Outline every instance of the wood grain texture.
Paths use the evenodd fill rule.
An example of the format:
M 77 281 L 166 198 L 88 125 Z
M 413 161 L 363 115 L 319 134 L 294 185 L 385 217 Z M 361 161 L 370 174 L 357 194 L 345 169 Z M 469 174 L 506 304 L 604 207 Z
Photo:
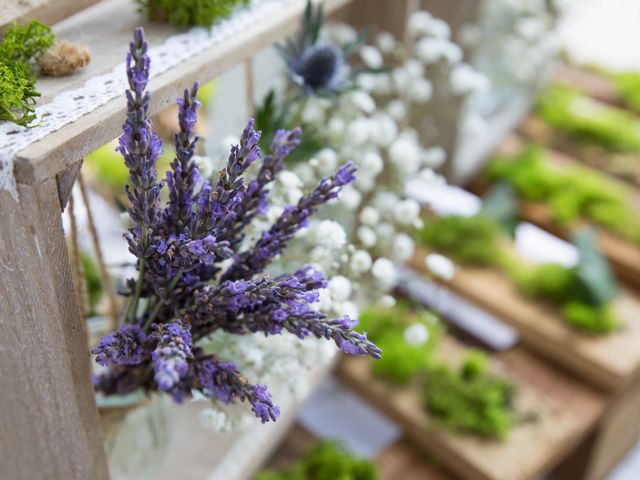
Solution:
M 13 21 L 20 23 L 25 23 L 34 19 L 44 23 L 50 25 L 64 19 L 85 8 L 101 0 L 4 0 L 0 6 L 0 31 Z
M 610 391 L 623 388 L 640 376 L 640 322 L 637 315 L 640 310 L 640 300 L 636 294 L 623 288 L 613 306 L 621 323 L 621 329 L 606 335 L 589 335 L 571 327 L 562 317 L 558 309 L 543 303 L 533 301 L 519 293 L 514 285 L 502 272 L 489 268 L 460 267 L 452 280 L 443 282 L 446 286 L 496 315 L 502 320 L 518 329 L 523 341 L 534 350 L 567 368 L 599 388 Z M 418 248 L 411 265 L 421 271 L 425 271 L 426 250 Z
M 40 478 L 63 479 L 108 479 L 108 474 L 101 437 L 101 431 L 90 379 L 89 354 L 74 293 L 67 251 L 61 224 L 60 205 L 55 178 L 34 186 L 18 185 L 21 204 L 16 203 L 7 192 L 0 192 L 0 273 L 2 280 L 0 284 L 0 385 L 0 479 L 31 480 Z
M 337 372 L 343 380 L 403 427 L 408 436 L 419 446 L 462 478 L 473 480 L 514 480 L 535 479 L 552 469 L 556 463 L 585 437 L 603 411 L 604 402 L 601 396 L 567 376 L 557 372 L 520 349 L 492 358 L 492 368 L 497 372 L 507 376 L 516 383 L 518 390 L 515 407 L 519 413 L 533 412 L 538 415 L 538 421 L 516 424 L 505 442 L 484 440 L 468 435 L 452 435 L 436 424 L 424 407 L 421 388 L 416 383 L 401 387 L 393 386 L 372 376 L 367 362 L 357 358 L 344 359 Z M 451 338 L 441 339 L 442 357 L 453 363 L 459 362 L 463 354 L 462 346 Z
M 606 230 L 598 230 L 598 242 L 601 250 L 620 279 L 635 287 L 640 289 L 640 246 L 618 236 Z M 588 222 L 583 220 L 570 225 L 562 225 L 554 219 L 551 210 L 546 206 L 540 203 L 523 202 L 520 207 L 520 213 L 523 219 L 540 227 L 563 239 L 569 240 L 574 233 L 581 228 L 585 227 Z M 560 171 L 572 166 L 578 166 L 590 170 L 588 166 L 582 164 L 575 158 L 549 148 L 545 152 L 545 156 L 547 165 Z M 520 135 L 512 134 L 501 143 L 497 150 L 498 154 L 509 156 L 515 155 L 525 147 L 526 142 Z M 612 183 L 618 192 L 625 192 L 629 201 L 629 205 L 640 217 L 640 190 L 630 189 L 628 185 L 611 177 L 608 181 Z M 472 192 L 482 196 L 489 186 L 482 180 L 477 180 L 468 187 Z
M 135 4 L 130 0 L 104 0 L 61 25 L 58 34 L 70 40 L 87 44 L 92 52 L 92 63 L 76 75 L 56 78 L 40 79 L 37 86 L 44 96 L 39 101 L 44 104 L 59 93 L 77 88 L 93 77 L 110 71 L 123 61 L 134 28 L 141 25 L 145 28 L 146 37 L 152 47 L 178 32 L 166 24 L 151 23 L 135 12 Z M 284 5 L 279 14 L 264 18 L 241 35 L 230 37 L 215 48 L 209 49 L 154 78 L 148 86 L 152 94 L 151 113 L 155 114 L 173 103 L 182 93 L 183 89 L 190 86 L 197 80 L 204 83 L 242 62 L 267 46 L 287 35 L 298 27 L 307 0 L 295 0 Z M 124 96 L 110 101 L 88 114 L 39 141 L 32 144 L 19 154 L 15 166 L 15 175 L 18 182 L 32 184 L 53 176 L 117 136 L 124 118 L 126 104 Z M 329 13 L 346 5 L 353 0 L 324 0 L 325 10 Z

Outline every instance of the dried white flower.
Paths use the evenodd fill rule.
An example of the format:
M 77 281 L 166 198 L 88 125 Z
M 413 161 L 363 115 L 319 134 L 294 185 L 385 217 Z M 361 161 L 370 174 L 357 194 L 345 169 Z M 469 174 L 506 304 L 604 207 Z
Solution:
M 375 103 L 373 99 L 369 94 L 365 92 L 360 90 L 356 90 L 350 94 L 349 100 L 358 108 L 364 112 L 370 114 L 374 112 L 376 108 Z
M 433 92 L 433 88 L 431 82 L 424 78 L 416 78 L 411 80 L 409 85 L 408 92 L 409 97 L 417 104 L 424 104 L 428 102 L 432 97 Z
M 317 164 L 318 171 L 319 169 L 322 174 L 327 174 L 331 172 L 335 171 L 338 163 L 338 159 L 336 151 L 330 148 L 323 148 L 316 154 Z
M 420 207 L 417 201 L 412 199 L 406 199 L 396 204 L 393 210 L 395 221 L 402 225 L 411 225 L 415 223 L 419 216 L 420 211 Z
M 350 298 L 352 292 L 352 288 L 350 280 L 345 277 L 341 275 L 336 275 L 329 280 L 328 286 L 328 290 L 330 291 L 332 299 L 336 302 L 344 302 Z
M 360 48 L 360 56 L 365 65 L 370 68 L 375 69 L 380 69 L 383 65 L 383 58 L 379 50 L 371 45 L 365 45 Z
M 403 263 L 409 260 L 412 256 L 414 252 L 414 242 L 412 238 L 408 235 L 404 233 L 399 233 L 395 238 L 393 244 L 393 256 L 396 261 Z
M 429 332 L 425 325 L 421 323 L 415 323 L 405 329 L 403 333 L 404 338 L 407 344 L 414 346 L 420 346 L 425 344 L 429 339 Z
M 357 230 L 357 236 L 361 243 L 366 247 L 373 247 L 377 241 L 377 237 L 374 231 L 370 227 L 364 226 L 360 226 Z
M 389 290 L 395 286 L 397 282 L 397 272 L 394 263 L 390 260 L 384 257 L 379 257 L 372 265 L 371 271 L 380 288 L 384 290 Z
M 440 146 L 435 146 L 423 150 L 422 155 L 422 161 L 424 166 L 431 168 L 438 168 L 443 165 L 446 159 L 446 152 L 444 148 Z
M 382 171 L 384 167 L 384 162 L 382 158 L 377 151 L 370 150 L 364 154 L 360 162 L 363 171 L 366 171 L 369 175 L 374 176 L 378 175 Z
M 371 256 L 367 251 L 363 250 L 357 250 L 352 256 L 350 262 L 350 269 L 357 273 L 362 273 L 367 271 L 371 268 L 372 262 Z
M 451 260 L 441 254 L 431 253 L 425 259 L 425 265 L 432 274 L 445 280 L 451 280 L 455 274 L 455 266 Z
M 374 225 L 379 222 L 380 218 L 380 214 L 376 209 L 371 206 L 366 206 L 361 210 L 359 217 L 360 222 L 364 225 L 370 226 Z

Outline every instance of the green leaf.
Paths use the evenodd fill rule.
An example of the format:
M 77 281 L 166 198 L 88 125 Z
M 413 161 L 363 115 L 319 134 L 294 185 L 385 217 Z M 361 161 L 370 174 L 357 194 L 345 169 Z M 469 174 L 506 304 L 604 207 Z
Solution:
M 603 306 L 615 298 L 618 293 L 618 285 L 613 275 L 607 262 L 600 252 L 597 245 L 597 236 L 595 230 L 589 228 L 581 231 L 574 235 L 573 242 L 579 250 L 579 263 L 577 266 L 577 275 L 581 289 L 584 291 L 585 297 L 592 305 Z
M 492 219 L 498 223 L 509 235 L 513 236 L 519 220 L 518 197 L 513 187 L 507 183 L 499 182 L 493 186 L 489 192 L 484 196 L 481 215 Z

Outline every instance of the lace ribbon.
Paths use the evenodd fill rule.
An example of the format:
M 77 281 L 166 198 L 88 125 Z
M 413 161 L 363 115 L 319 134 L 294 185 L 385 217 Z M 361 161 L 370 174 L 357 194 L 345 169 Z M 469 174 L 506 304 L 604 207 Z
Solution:
M 127 87 L 127 83 L 124 63 L 120 63 L 111 72 L 90 79 L 80 88 L 64 92 L 55 97 L 50 103 L 36 107 L 36 126 L 31 128 L 22 127 L 8 122 L 0 124 L 0 190 L 8 190 L 15 200 L 19 200 L 13 168 L 16 155 L 32 143 L 41 139 L 123 94 Z M 162 45 L 155 46 L 149 50 L 152 61 L 152 78 L 168 70 L 235 35 L 252 27 L 262 19 L 278 14 L 283 4 L 294 0 L 252 0 L 250 6 L 239 10 L 230 18 L 221 22 L 210 29 L 194 28 L 185 33 L 177 34 L 168 38 Z

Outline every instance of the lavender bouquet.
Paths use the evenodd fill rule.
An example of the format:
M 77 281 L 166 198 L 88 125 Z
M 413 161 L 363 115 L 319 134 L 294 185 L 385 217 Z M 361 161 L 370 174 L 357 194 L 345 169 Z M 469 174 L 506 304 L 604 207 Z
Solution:
M 300 129 L 278 131 L 267 154 L 262 158 L 258 144 L 261 134 L 253 129 L 253 120 L 249 120 L 238 145 L 232 147 L 227 163 L 215 182 L 202 179 L 193 157 L 197 140 L 193 133 L 198 106 L 196 85 L 178 100 L 180 132 L 175 135 L 176 156 L 163 182 L 158 180 L 155 165 L 162 148 L 161 140 L 153 133 L 150 118 L 150 94 L 145 91 L 149 78 L 150 60 L 142 28 L 136 28 L 127 58 L 127 72 L 130 88 L 127 92 L 127 116 L 118 149 L 125 159 L 130 181 L 126 189 L 132 226 L 126 235 L 130 251 L 137 259 L 138 278 L 128 280 L 123 294 L 128 298 L 120 327 L 102 338 L 92 352 L 104 370 L 93 380 L 96 390 L 107 395 L 123 395 L 137 390 L 166 392 L 179 402 L 194 393 L 225 403 L 248 400 L 255 415 L 264 422 L 276 420 L 280 413 L 265 385 L 250 384 L 236 366 L 203 347 L 208 337 L 219 330 L 238 335 L 260 332 L 266 336 L 289 332 L 302 339 L 311 336 L 333 340 L 344 353 L 380 358 L 381 351 L 363 335 L 352 330 L 356 322 L 347 316 L 332 320 L 312 307 L 327 282 L 322 274 L 310 267 L 271 278 L 264 272 L 270 262 L 282 252 L 319 206 L 337 197 L 343 186 L 353 182 L 355 169 L 351 163 L 344 164 L 333 176 L 321 180 L 309 195 L 305 195 L 294 205 L 287 206 L 277 220 L 253 243 L 246 246 L 244 230 L 268 207 L 269 187 L 281 169 L 283 160 L 300 142 Z M 242 176 L 254 163 L 258 174 L 246 184 Z M 166 183 L 168 194 L 166 205 L 161 205 L 161 193 Z

